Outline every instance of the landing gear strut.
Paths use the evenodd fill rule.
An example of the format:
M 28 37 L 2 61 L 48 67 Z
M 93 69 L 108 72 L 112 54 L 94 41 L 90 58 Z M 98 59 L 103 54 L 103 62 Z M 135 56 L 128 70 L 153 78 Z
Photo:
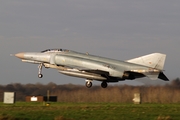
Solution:
M 86 80 L 86 83 L 85 84 L 87 88 L 93 87 L 92 86 L 92 82 L 91 81 L 93 80 Z
M 106 88 L 108 86 L 107 82 L 102 82 L 101 85 L 102 88 Z
M 40 65 L 39 63 L 38 69 L 39 67 L 38 76 L 40 78 L 42 78 L 43 77 L 42 72 L 43 63 L 41 63 Z

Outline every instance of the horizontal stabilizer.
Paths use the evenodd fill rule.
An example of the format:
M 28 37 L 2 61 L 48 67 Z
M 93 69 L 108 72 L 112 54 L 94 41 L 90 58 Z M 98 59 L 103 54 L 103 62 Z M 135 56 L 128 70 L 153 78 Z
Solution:
M 160 72 L 158 78 L 164 80 L 165 81 L 169 81 L 169 79 L 165 76 L 163 72 Z

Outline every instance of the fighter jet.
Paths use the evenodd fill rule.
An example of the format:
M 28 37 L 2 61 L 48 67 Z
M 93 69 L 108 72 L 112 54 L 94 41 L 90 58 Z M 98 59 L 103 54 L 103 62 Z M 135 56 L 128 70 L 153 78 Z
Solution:
M 81 53 L 70 50 L 64 49 L 49 49 L 39 52 L 28 52 L 18 53 L 14 55 L 19 58 L 24 62 L 30 63 L 39 64 L 38 78 L 42 78 L 43 77 L 42 73 L 42 69 L 43 67 L 48 68 L 52 68 L 56 69 L 61 73 L 66 75 L 76 77 L 83 78 L 87 79 L 85 84 L 88 89 L 92 86 L 92 81 L 94 80 L 101 81 L 101 87 L 105 89 L 108 85 L 107 83 L 113 82 L 117 82 L 127 80 L 133 80 L 137 78 L 147 77 L 153 80 L 157 79 L 161 79 L 165 81 L 169 81 L 167 77 L 164 75 L 163 70 L 164 65 L 166 57 L 166 55 L 164 54 L 158 53 L 154 53 L 136 58 L 124 61 L 123 61 L 92 55 L 88 53 Z

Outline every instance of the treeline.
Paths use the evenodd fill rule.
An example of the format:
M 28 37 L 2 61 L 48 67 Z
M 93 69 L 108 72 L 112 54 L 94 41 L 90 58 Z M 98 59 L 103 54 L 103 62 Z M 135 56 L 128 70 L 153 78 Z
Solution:
M 25 101 L 25 97 L 28 96 L 40 96 L 38 95 L 46 96 L 48 90 L 50 91 L 50 95 L 54 96 L 58 96 L 58 101 L 61 102 L 111 102 L 128 103 L 132 103 L 132 100 L 134 96 L 134 93 L 140 93 L 141 95 L 142 103 L 180 103 L 180 79 L 178 78 L 177 78 L 170 83 L 162 86 L 159 85 L 155 86 L 139 86 L 121 85 L 117 85 L 113 86 L 109 85 L 106 89 L 102 88 L 99 86 L 93 86 L 93 87 L 89 89 L 82 85 L 72 85 L 74 84 L 58 85 L 56 84 L 51 82 L 45 85 L 40 83 L 32 84 L 26 84 L 14 83 L 6 85 L 0 85 L 0 101 L 3 101 L 3 96 L 4 92 L 16 92 L 16 101 Z

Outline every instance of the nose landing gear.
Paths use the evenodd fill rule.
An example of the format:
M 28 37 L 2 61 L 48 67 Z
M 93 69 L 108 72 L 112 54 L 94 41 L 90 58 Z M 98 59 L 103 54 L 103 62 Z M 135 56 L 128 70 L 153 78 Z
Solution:
M 42 72 L 42 67 L 44 66 L 42 62 L 40 65 L 39 63 L 38 69 L 39 67 L 38 76 L 40 78 L 42 78 L 43 77 Z

